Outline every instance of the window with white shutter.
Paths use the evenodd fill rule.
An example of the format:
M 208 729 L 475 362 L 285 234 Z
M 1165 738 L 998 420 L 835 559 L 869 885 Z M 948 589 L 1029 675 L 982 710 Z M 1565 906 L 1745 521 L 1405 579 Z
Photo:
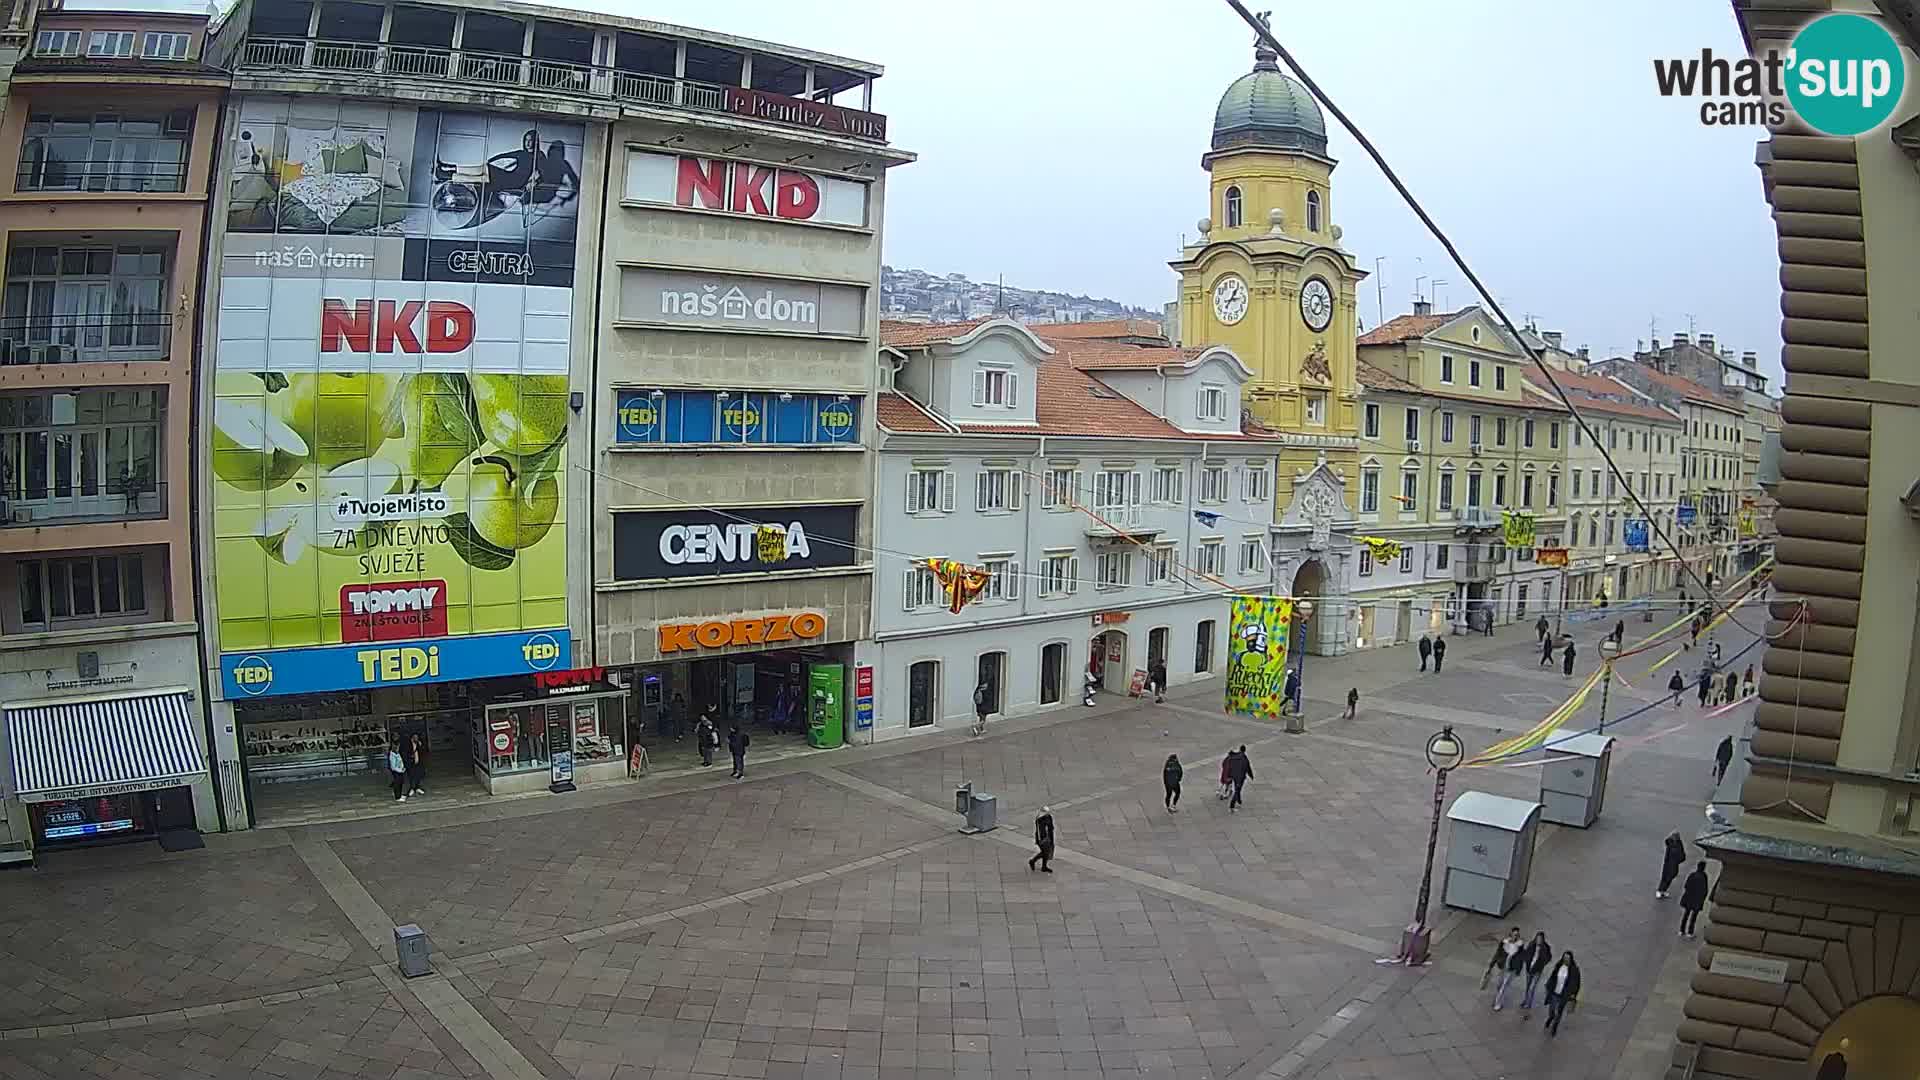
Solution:
M 943 591 L 930 569 L 923 566 L 906 569 L 903 582 L 903 609 L 907 611 L 929 610 L 941 606 L 945 599 Z
M 976 475 L 976 508 L 983 511 L 1008 511 L 1017 510 L 1021 508 L 1022 482 L 1023 474 L 1016 470 L 1007 468 L 985 468 Z
M 905 513 L 912 514 L 948 512 L 953 511 L 953 498 L 954 476 L 950 470 L 936 468 L 910 469 L 906 477 Z

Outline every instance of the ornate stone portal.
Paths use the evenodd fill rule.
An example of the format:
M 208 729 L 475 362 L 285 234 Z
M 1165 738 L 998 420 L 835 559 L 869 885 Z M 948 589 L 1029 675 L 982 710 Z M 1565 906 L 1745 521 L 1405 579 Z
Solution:
M 1347 599 L 1348 561 L 1353 557 L 1352 533 L 1358 522 L 1345 497 L 1345 483 L 1321 453 L 1312 469 L 1294 474 L 1292 498 L 1271 531 L 1273 556 L 1272 583 L 1277 594 L 1313 599 L 1315 606 L 1310 628 L 1305 635 L 1305 649 L 1316 655 L 1340 655 L 1349 650 L 1352 637 L 1353 608 Z

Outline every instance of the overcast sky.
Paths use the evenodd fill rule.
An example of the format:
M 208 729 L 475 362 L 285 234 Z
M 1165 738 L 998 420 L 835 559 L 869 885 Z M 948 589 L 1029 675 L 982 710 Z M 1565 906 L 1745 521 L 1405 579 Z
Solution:
M 1399 0 L 1281 5 L 1270 1 L 1278 36 L 1385 153 L 1517 321 L 1528 316 L 1603 355 L 1631 350 L 1637 339 L 1692 329 L 1760 354 L 1762 369 L 1779 376 L 1777 255 L 1752 153 L 1762 130 L 1706 128 L 1693 103 L 1657 96 L 1650 63 L 1654 56 L 1744 55 L 1729 3 L 1628 0 L 1602 5 L 1539 4 L 1538 0 Z M 802 45 L 884 64 L 874 107 L 889 117 L 891 141 L 920 158 L 890 174 L 884 256 L 891 264 L 1100 295 L 1155 308 L 1172 298 L 1175 280 L 1166 263 L 1206 210 L 1206 176 L 1199 166 L 1220 92 L 1252 65 L 1251 34 L 1222 0 L 1091 3 L 1084 0 L 981 0 L 953 5 L 846 0 L 823 4 L 764 0 L 580 0 L 583 6 Z M 1418 275 L 1447 280 L 1434 299 L 1452 308 L 1473 300 L 1471 289 L 1353 141 L 1328 118 L 1336 169 L 1331 210 L 1347 247 L 1368 271 L 1381 256 L 1385 316 L 1407 310 Z M 1360 316 L 1376 324 L 1376 288 L 1363 281 Z

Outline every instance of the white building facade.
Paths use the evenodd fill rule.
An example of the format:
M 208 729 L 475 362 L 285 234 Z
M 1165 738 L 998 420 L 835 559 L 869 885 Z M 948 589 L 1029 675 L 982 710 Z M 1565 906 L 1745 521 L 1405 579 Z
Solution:
M 875 529 L 876 561 L 873 637 L 860 651 L 872 674 L 876 740 L 971 722 L 975 689 L 984 686 L 990 717 L 1009 717 L 1080 705 L 1084 671 L 1096 671 L 1106 693 L 1125 693 L 1161 662 L 1173 686 L 1224 670 L 1231 593 L 1269 591 L 1275 465 L 1272 440 L 1240 431 L 1240 391 L 1249 371 L 1226 349 L 1139 348 L 1043 338 L 1008 319 L 951 325 L 883 328 Z M 991 571 L 982 593 L 956 613 L 925 559 L 947 558 Z

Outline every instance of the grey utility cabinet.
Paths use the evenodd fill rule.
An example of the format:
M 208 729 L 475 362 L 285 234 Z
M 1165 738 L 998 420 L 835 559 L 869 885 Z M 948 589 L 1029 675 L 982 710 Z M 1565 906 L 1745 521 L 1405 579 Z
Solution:
M 1443 897 L 1444 904 L 1495 916 L 1504 915 L 1517 904 L 1527 889 L 1541 809 L 1541 803 L 1470 791 L 1458 797 L 1446 813 L 1450 823 Z
M 1614 738 L 1596 733 L 1584 733 L 1550 741 L 1546 745 L 1548 757 L 1542 768 L 1540 800 L 1543 808 L 1541 817 L 1544 821 L 1585 828 L 1600 816 L 1603 805 Z

